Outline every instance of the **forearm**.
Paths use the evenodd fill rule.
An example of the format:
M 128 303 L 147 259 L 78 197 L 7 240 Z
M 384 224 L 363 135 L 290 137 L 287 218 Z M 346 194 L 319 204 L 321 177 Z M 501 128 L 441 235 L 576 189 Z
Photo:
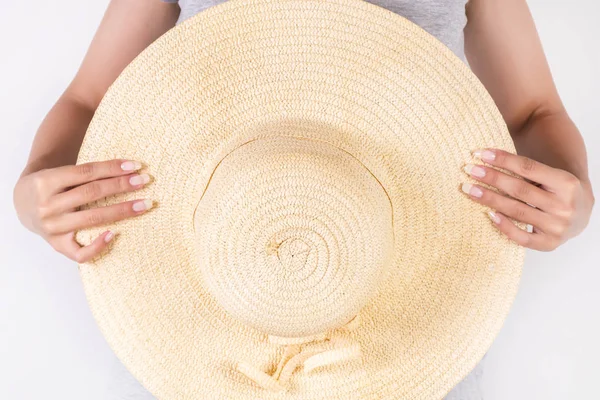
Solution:
M 518 154 L 534 159 L 550 166 L 568 171 L 580 179 L 584 184 L 589 185 L 587 158 L 585 146 L 581 134 L 566 112 L 563 110 L 555 112 L 535 113 L 517 132 L 511 132 Z
M 26 175 L 43 169 L 56 167 L 75 163 L 85 133 L 95 111 L 66 92 L 64 93 L 48 113 L 39 128 L 33 142 L 29 158 L 22 175 Z
M 175 25 L 179 12 L 178 5 L 158 1 L 138 0 L 120 1 L 112 0 L 78 72 L 72 83 L 50 111 L 41 125 L 34 140 L 28 162 L 22 175 L 45 169 L 75 163 L 83 138 L 96 108 L 109 87 L 126 66 L 130 62 L 151 43 Z

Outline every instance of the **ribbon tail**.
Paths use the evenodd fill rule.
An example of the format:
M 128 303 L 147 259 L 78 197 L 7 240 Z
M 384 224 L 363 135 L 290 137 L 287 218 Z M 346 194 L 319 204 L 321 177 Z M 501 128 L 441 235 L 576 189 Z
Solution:
M 303 364 L 304 371 L 309 372 L 321 367 L 334 364 L 346 362 L 357 359 L 361 357 L 361 350 L 359 344 L 331 350 L 319 353 L 308 358 Z
M 281 385 L 280 385 L 278 381 L 271 376 L 246 363 L 240 362 L 236 365 L 236 370 L 243 374 L 254 382 L 261 387 L 268 390 L 275 391 L 280 391 L 285 388 Z
M 298 354 L 293 357 L 286 363 L 281 372 L 278 380 L 281 385 L 286 385 L 294 372 L 298 366 L 302 365 L 305 361 L 319 352 L 317 349 L 313 351 L 305 351 Z
M 300 352 L 300 345 L 290 345 L 285 348 L 284 354 L 281 359 L 273 376 L 274 379 L 279 380 L 280 375 L 284 367 L 289 360 L 295 356 Z

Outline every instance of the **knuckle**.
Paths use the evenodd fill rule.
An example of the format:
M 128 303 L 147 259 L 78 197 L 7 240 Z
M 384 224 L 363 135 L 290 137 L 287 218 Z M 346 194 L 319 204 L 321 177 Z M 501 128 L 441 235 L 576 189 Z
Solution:
M 519 180 L 514 186 L 513 192 L 511 194 L 513 197 L 520 198 L 520 199 L 527 198 L 531 192 L 532 187 L 527 181 L 523 180 Z
M 572 220 L 574 215 L 573 211 L 568 210 L 564 208 L 557 212 L 556 211 L 556 216 L 558 220 L 558 225 L 561 226 L 566 226 L 564 227 L 570 226 Z
M 35 212 L 38 219 L 43 220 L 44 220 L 51 216 L 52 212 L 51 208 L 47 205 L 43 204 L 42 205 L 38 205 Z
M 570 227 L 572 222 L 571 218 L 559 218 L 557 225 L 559 229 L 559 232 L 564 232 L 568 231 L 569 227 Z
M 44 192 L 46 187 L 46 180 L 43 174 L 36 174 L 31 177 L 31 181 L 32 187 L 35 192 L 39 194 Z
M 560 218 L 559 218 L 545 228 L 546 232 L 550 234 L 559 238 L 563 238 L 566 234 L 570 226 L 567 220 Z
M 116 212 L 118 220 L 119 219 L 125 219 L 131 216 L 132 214 L 132 209 L 131 204 L 127 203 L 125 203 L 118 206 Z
M 568 190 L 572 192 L 576 190 L 576 189 L 580 187 L 580 180 L 575 176 L 569 173 L 570 174 L 566 175 L 565 182 L 566 185 Z
M 508 156 L 508 153 L 505 152 L 500 150 L 496 150 L 495 153 L 495 164 L 499 165 L 501 166 L 506 164 Z
M 87 222 L 89 226 L 94 226 L 102 224 L 104 220 L 103 215 L 98 212 L 91 212 L 87 217 Z
M 492 186 L 497 187 L 497 186 L 499 179 L 499 173 L 495 170 L 489 167 L 486 171 L 486 183 L 487 183 Z
M 559 232 L 555 235 L 555 239 L 553 241 L 554 248 L 557 248 L 561 242 L 562 243 L 563 243 L 567 241 L 568 239 L 567 231 L 566 230 L 562 230 L 564 231 Z
M 529 211 L 528 208 L 530 207 L 522 205 L 519 205 L 514 208 L 513 215 L 514 218 L 519 221 L 523 221 L 524 219 L 527 215 Z
M 512 239 L 518 244 L 525 247 L 529 247 L 531 245 L 532 239 L 530 235 L 531 234 L 521 234 L 515 233 L 511 239 Z
M 562 216 L 567 219 L 571 219 L 575 213 L 577 207 L 576 200 L 573 198 L 563 203 L 562 208 Z
M 83 196 L 88 200 L 97 198 L 102 197 L 102 188 L 99 182 L 93 182 L 83 186 Z
M 520 165 L 519 167 L 522 172 L 526 173 L 530 173 L 536 170 L 537 168 L 537 162 L 532 159 L 525 157 L 520 161 Z
M 501 208 L 500 205 L 500 196 L 496 193 L 490 190 L 484 190 L 480 200 L 483 203 L 491 207 L 492 208 L 497 209 Z
M 75 252 L 72 256 L 72 258 L 75 262 L 80 263 L 87 261 L 85 254 L 81 252 Z
M 41 219 L 39 225 L 40 230 L 45 234 L 52 234 L 56 232 L 56 225 L 52 220 L 48 219 Z
M 97 167 L 94 163 L 84 163 L 86 164 L 81 164 L 77 166 L 77 173 L 81 176 L 85 178 L 91 178 L 95 175 Z
M 562 243 L 569 239 L 572 232 L 572 230 L 573 224 L 571 219 L 560 219 L 556 225 L 556 231 L 554 236 Z
M 576 210 L 576 204 L 575 200 L 561 201 L 563 200 L 554 199 L 552 203 L 552 208 L 551 208 L 554 212 L 560 219 L 569 221 L 573 216 Z
M 131 176 L 123 176 L 125 177 L 118 178 L 116 182 L 115 189 L 120 192 L 123 192 L 128 191 L 131 189 L 131 185 L 129 181 L 130 177 Z

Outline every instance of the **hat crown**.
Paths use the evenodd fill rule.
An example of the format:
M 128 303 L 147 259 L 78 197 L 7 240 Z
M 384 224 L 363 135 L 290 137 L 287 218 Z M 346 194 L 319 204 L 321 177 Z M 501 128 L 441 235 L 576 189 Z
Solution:
M 208 290 L 229 315 L 267 334 L 288 337 L 298 337 L 315 334 L 339 327 L 353 318 L 375 293 L 391 261 L 393 242 L 392 208 L 386 193 L 378 181 L 360 161 L 344 151 L 323 141 L 281 136 L 250 141 L 233 150 L 217 166 L 196 209 L 197 265 Z

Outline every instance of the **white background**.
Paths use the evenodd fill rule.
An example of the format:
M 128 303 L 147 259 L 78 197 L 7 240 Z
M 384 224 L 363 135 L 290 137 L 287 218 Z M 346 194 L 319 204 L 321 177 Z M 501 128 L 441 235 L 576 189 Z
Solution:
M 19 225 L 12 208 L 12 188 L 25 162 L 33 136 L 44 115 L 73 77 L 107 5 L 107 0 L 84 1 L 76 0 L 47 1 L 43 0 L 11 1 L 3 0 L 0 4 L 0 133 L 2 139 L 0 161 L 0 400 L 47 399 L 115 399 L 104 394 L 116 361 L 99 332 L 88 309 L 75 265 L 53 251 L 46 243 Z M 552 253 L 528 252 L 521 288 L 510 316 L 487 357 L 484 383 L 487 400 L 531 400 L 600 399 L 600 390 L 597 385 L 600 371 L 600 260 L 600 213 L 596 212 L 588 229 L 584 234 Z M 599 3 L 594 0 L 559 1 L 531 0 L 530 5 L 560 92 L 570 113 L 586 140 L 597 198 L 600 194 L 600 90 Z

